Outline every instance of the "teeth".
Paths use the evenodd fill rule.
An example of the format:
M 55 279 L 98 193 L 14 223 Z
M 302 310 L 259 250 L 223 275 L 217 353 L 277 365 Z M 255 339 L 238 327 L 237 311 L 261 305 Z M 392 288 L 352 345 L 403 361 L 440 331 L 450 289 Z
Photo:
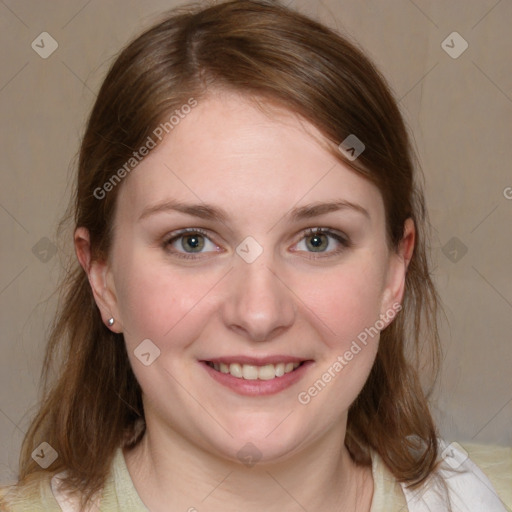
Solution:
M 242 378 L 248 380 L 270 380 L 277 377 L 281 377 L 285 374 L 291 372 L 300 366 L 300 363 L 288 363 L 268 364 L 263 366 L 259 366 L 246 364 L 233 363 L 229 365 L 221 362 L 222 363 L 207 363 L 216 370 L 226 374 L 228 373 L 237 378 Z
M 258 372 L 258 376 L 260 380 L 270 380 L 276 377 L 277 375 L 276 368 L 273 364 L 269 364 L 259 368 Z
M 244 379 L 249 380 L 254 380 L 258 379 L 259 374 L 257 366 L 249 365 L 243 365 L 242 368 L 242 375 Z
M 243 378 L 243 376 L 242 365 L 241 365 L 237 363 L 234 363 L 229 366 L 229 373 L 235 377 L 239 378 Z

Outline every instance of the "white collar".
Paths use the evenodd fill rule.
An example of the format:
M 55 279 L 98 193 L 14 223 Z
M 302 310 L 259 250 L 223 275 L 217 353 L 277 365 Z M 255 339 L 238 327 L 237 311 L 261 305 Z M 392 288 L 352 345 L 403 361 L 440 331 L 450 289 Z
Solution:
M 405 483 L 401 484 L 408 506 L 409 512 L 443 512 L 449 510 L 448 503 L 450 503 L 452 512 L 508 512 L 497 494 L 488 478 L 468 456 L 467 452 L 462 447 L 456 443 L 447 444 L 444 440 L 438 439 L 440 447 L 442 461 L 436 472 L 430 476 L 421 487 L 415 490 L 408 490 Z

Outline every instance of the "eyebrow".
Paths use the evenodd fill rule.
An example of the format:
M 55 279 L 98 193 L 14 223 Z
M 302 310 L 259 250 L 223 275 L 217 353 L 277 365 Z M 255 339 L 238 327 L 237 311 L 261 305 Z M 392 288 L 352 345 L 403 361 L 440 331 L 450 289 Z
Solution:
M 144 209 L 139 218 L 140 221 L 154 214 L 170 212 L 174 211 L 197 217 L 202 219 L 226 223 L 229 217 L 228 213 L 223 209 L 205 203 L 199 204 L 194 204 L 184 203 L 177 201 L 171 200 L 155 204 Z M 285 215 L 285 218 L 295 222 L 342 210 L 351 210 L 359 213 L 370 219 L 370 214 L 365 208 L 358 204 L 344 200 L 330 202 L 317 202 L 307 205 L 294 208 Z

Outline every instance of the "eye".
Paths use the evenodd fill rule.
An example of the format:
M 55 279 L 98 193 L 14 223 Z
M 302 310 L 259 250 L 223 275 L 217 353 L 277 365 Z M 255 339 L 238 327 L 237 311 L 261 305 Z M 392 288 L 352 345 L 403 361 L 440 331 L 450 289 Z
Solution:
M 339 254 L 352 245 L 349 238 L 342 233 L 333 230 L 329 228 L 310 228 L 304 232 L 304 235 L 293 252 L 305 252 L 310 254 L 309 258 L 314 259 L 334 256 Z M 216 244 L 212 242 L 207 232 L 199 228 L 186 228 L 173 233 L 163 241 L 163 246 L 164 250 L 180 258 L 191 259 L 197 259 L 202 256 L 199 255 L 210 252 L 220 252 L 221 250 Z
M 326 253 L 326 256 L 319 256 L 313 255 L 312 258 L 327 257 L 339 254 L 352 245 L 349 238 L 341 233 L 334 231 L 329 228 L 311 228 L 305 231 L 304 236 L 297 245 L 299 251 L 303 251 L 315 254 L 321 254 Z
M 164 249 L 179 257 L 193 259 L 198 257 L 194 254 L 201 254 L 205 252 L 219 252 L 219 247 L 212 242 L 204 230 L 197 228 L 187 228 L 174 233 L 163 242 Z M 203 250 L 208 248 L 209 245 L 210 250 Z

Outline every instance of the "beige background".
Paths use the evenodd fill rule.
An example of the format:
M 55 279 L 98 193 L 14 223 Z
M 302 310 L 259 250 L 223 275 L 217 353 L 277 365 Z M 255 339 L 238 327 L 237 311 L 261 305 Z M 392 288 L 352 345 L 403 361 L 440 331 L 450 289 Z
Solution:
M 329 0 L 319 1 L 292 0 L 292 5 L 353 36 L 375 61 L 392 85 L 416 141 L 426 179 L 427 198 L 435 234 L 432 250 L 436 264 L 434 272 L 448 316 L 441 332 L 447 358 L 440 383 L 442 392 L 435 410 L 443 436 L 449 441 L 466 441 L 512 445 L 512 353 L 510 335 L 512 328 L 511 225 L 512 209 L 512 102 L 511 37 L 512 1 L 369 0 Z M 39 372 L 46 335 L 55 304 L 51 296 L 59 275 L 62 252 L 53 255 L 57 222 L 67 203 L 71 172 L 85 120 L 112 57 L 134 35 L 151 24 L 162 11 L 178 3 L 170 1 L 100 0 L 0 0 L 0 37 L 1 67 L 0 82 L 1 156 L 0 221 L 1 233 L 0 314 L 2 329 L 0 367 L 0 482 L 15 479 L 19 446 L 37 398 Z M 47 32 L 59 43 L 56 51 L 44 60 L 30 46 L 40 33 Z M 450 57 L 440 44 L 455 30 L 470 44 L 457 59 Z M 462 48 L 457 40 L 447 40 L 453 52 Z

